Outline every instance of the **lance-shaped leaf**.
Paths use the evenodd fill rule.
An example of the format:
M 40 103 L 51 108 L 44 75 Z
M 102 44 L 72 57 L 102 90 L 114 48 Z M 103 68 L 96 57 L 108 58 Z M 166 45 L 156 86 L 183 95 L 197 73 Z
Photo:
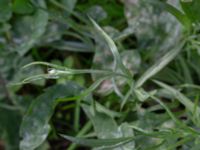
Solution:
M 148 68 L 144 74 L 137 80 L 135 87 L 138 88 L 142 86 L 147 80 L 156 74 L 160 71 L 169 63 L 177 56 L 183 47 L 185 43 L 186 42 L 182 42 L 182 43 L 173 49 L 168 52 L 159 60 L 153 65 L 149 68 Z
M 104 31 L 93 19 L 90 19 L 93 24 L 99 35 L 101 35 L 103 39 L 104 39 L 106 44 L 107 44 L 110 49 L 110 51 L 111 51 L 114 58 L 115 65 L 114 65 L 115 67 L 115 71 L 117 67 L 119 67 L 123 73 L 130 76 L 131 78 L 132 76 L 128 70 L 124 65 L 122 62 L 119 52 L 114 42 Z
M 62 137 L 66 139 L 71 141 L 80 145 L 91 147 L 95 147 L 99 150 L 101 149 L 104 150 L 102 149 L 106 150 L 105 149 L 117 147 L 121 145 L 129 142 L 135 139 L 134 138 L 134 137 L 117 138 L 113 139 L 88 139 L 73 137 L 65 135 L 62 135 Z
M 198 0 L 182 0 L 181 3 L 181 5 L 185 13 L 192 22 L 199 22 L 200 20 L 200 8 L 199 10 L 200 5 L 200 1 Z
M 179 102 L 183 104 L 188 110 L 188 112 L 189 110 L 192 114 L 194 111 L 196 107 L 197 112 L 200 113 L 200 109 L 199 106 L 195 106 L 195 104 L 188 98 L 183 94 L 174 88 L 170 86 L 167 85 L 167 84 L 157 81 L 153 81 L 161 87 L 165 89 L 170 92 L 173 96 L 179 100 Z
M 182 22 L 182 26 L 183 25 L 187 28 L 189 28 L 191 25 L 190 19 L 186 16 L 188 15 L 186 15 L 179 10 L 175 7 L 167 3 L 164 3 L 164 5 L 165 9 L 169 12 L 175 17 L 176 17 L 177 21 L 178 19 L 181 24 Z

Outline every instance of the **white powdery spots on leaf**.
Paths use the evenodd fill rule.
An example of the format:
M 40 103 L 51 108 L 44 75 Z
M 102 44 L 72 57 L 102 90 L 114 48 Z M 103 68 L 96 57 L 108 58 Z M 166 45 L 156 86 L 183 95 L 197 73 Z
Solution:
M 164 122 L 162 125 L 163 128 L 174 128 L 175 126 L 174 122 L 171 120 L 170 121 Z
M 131 4 L 137 4 L 138 2 L 138 0 L 120 0 L 124 3 Z
M 41 143 L 42 145 L 42 143 L 46 138 L 50 129 L 50 127 L 51 126 L 47 125 L 43 127 L 38 134 L 38 136 L 35 136 L 27 132 L 24 134 L 24 138 L 22 142 L 21 140 L 20 147 L 20 149 L 23 150 L 28 150 L 26 149 L 33 150 L 36 148 L 37 143 Z
M 98 91 L 97 92 L 101 94 L 105 94 L 111 90 L 112 90 L 113 87 L 112 82 L 111 80 L 106 80 L 102 82 Z

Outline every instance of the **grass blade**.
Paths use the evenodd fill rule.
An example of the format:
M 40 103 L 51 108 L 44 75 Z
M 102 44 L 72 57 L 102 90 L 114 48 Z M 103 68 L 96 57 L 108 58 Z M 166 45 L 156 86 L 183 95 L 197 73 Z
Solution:
M 164 3 L 164 5 L 165 9 L 175 17 L 176 17 L 177 20 L 183 25 L 187 28 L 190 28 L 191 24 L 191 23 L 187 16 L 179 10 L 173 6 L 167 3 Z
M 186 42 L 182 42 L 179 46 L 174 49 L 173 49 L 165 54 L 164 56 L 148 69 L 136 82 L 136 83 L 135 87 L 138 88 L 142 86 L 147 80 L 156 74 L 161 70 L 170 62 L 177 56 L 183 47 L 185 43 Z
M 107 148 L 111 146 L 114 147 L 112 146 L 116 146 L 116 147 L 129 142 L 133 140 L 135 138 L 133 137 L 120 138 L 108 139 L 89 139 L 74 137 L 69 136 L 61 134 L 62 137 L 77 144 L 89 147 L 102 147 Z
M 195 104 L 189 99 L 184 95 L 177 90 L 170 86 L 169 86 L 166 84 L 159 81 L 154 81 L 156 84 L 165 89 L 169 91 L 173 96 L 179 100 L 179 102 L 183 104 L 187 109 L 188 110 L 192 113 L 193 113 L 196 108 L 196 110 L 199 114 L 200 113 L 200 109 L 199 106 L 195 106 Z
M 114 42 L 103 30 L 94 20 L 90 18 L 91 21 L 95 28 L 98 32 L 105 40 L 106 43 L 109 47 L 112 53 L 116 64 L 115 69 L 115 71 L 117 66 L 118 66 L 124 74 L 128 75 L 128 76 L 132 77 L 131 73 L 128 70 L 124 65 L 122 62 L 120 55 L 116 46 Z

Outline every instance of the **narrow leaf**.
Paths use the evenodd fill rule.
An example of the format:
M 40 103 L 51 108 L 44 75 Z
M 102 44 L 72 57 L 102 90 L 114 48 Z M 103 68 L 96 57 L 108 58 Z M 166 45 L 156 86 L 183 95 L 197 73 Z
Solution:
M 188 17 L 179 10 L 173 6 L 169 4 L 165 3 L 164 2 L 165 9 L 175 17 L 176 17 L 177 20 L 183 25 L 187 28 L 189 28 L 191 25 L 191 23 Z
M 81 145 L 91 147 L 102 147 L 106 148 L 112 146 L 119 146 L 123 144 L 127 143 L 134 139 L 134 137 L 119 138 L 111 139 L 88 139 L 73 137 L 65 135 L 61 135 L 62 137 L 75 143 Z
M 179 46 L 166 53 L 164 56 L 153 65 L 149 68 L 147 70 L 136 82 L 136 83 L 135 87 L 138 88 L 142 86 L 147 80 L 156 74 L 161 70 L 170 62 L 178 55 L 184 45 L 185 42 L 182 42 Z
M 72 41 L 67 41 L 59 40 L 61 41 L 56 41 L 51 43 L 50 46 L 57 49 L 62 50 L 77 52 L 93 52 L 92 46 L 91 48 L 89 45 L 88 45 L 82 42 Z
M 182 0 L 181 3 L 181 5 L 185 13 L 192 22 L 196 22 L 195 23 L 200 21 L 200 11 L 199 6 L 200 8 L 200 2 L 199 0 L 195 0 L 185 1 Z
M 200 113 L 200 109 L 197 105 L 196 107 L 195 104 L 189 99 L 184 95 L 174 88 L 170 86 L 169 86 L 166 84 L 159 81 L 153 81 L 161 87 L 169 91 L 172 95 L 178 99 L 180 103 L 181 103 L 192 113 L 193 113 L 195 109 L 196 109 L 198 113 Z
M 116 66 L 114 67 L 117 67 L 118 66 L 124 74 L 126 74 L 130 76 L 132 76 L 128 70 L 124 65 L 122 62 L 120 55 L 116 46 L 114 42 L 101 28 L 93 19 L 90 19 L 93 24 L 95 28 L 98 32 L 98 34 L 99 34 L 104 38 L 106 43 L 109 47 L 114 57 L 115 62 Z

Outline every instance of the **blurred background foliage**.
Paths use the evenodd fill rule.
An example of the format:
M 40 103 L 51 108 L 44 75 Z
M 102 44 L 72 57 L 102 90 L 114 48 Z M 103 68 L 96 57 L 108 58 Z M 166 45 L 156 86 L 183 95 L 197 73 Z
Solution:
M 199 93 L 200 70 L 199 23 L 199 9 L 200 3 L 196 0 L 192 2 L 180 2 L 176 0 L 161 1 L 149 0 L 23 0 L 0 0 L 0 149 L 15 150 L 36 149 L 40 150 L 89 149 L 71 143 L 70 141 L 98 149 L 129 150 L 158 150 L 169 149 L 198 150 L 199 146 L 199 109 L 198 105 Z M 22 69 L 23 66 L 36 61 L 42 61 L 69 68 L 100 70 L 113 70 L 114 58 L 109 46 L 91 23 L 88 16 L 98 23 L 115 43 L 118 49 L 122 62 L 133 78 L 137 82 L 143 74 L 165 54 L 179 48 L 183 41 L 187 41 L 181 47 L 181 52 L 167 66 L 163 66 L 152 78 L 163 82 L 169 85 L 157 84 L 149 80 L 132 95 L 126 96 L 130 88 L 126 81 L 123 77 L 105 78 L 93 92 L 89 91 L 90 95 L 82 101 L 65 100 L 54 106 L 58 103 L 55 99 L 77 96 L 83 88 L 86 88 L 102 79 L 102 74 L 97 73 L 59 76 L 49 74 L 53 69 L 48 66 L 36 65 Z M 89 138 L 108 139 L 121 138 L 123 145 L 117 146 L 121 141 L 110 141 L 111 144 L 101 141 L 97 143 L 77 138 L 65 137 L 69 140 L 59 137 L 60 133 L 72 136 Z M 182 21 L 173 11 L 168 12 L 164 4 L 166 2 L 184 13 L 186 19 Z M 194 111 L 187 107 L 187 99 L 196 105 Z M 150 98 L 149 94 L 156 92 L 155 96 L 162 100 L 159 104 L 156 98 Z M 167 107 L 179 121 L 174 121 L 169 114 Z M 135 138 L 127 143 L 127 137 Z M 27 84 L 17 84 L 23 81 Z M 183 96 L 178 92 L 184 92 Z M 162 107 L 164 102 L 166 107 Z M 185 125 L 180 126 L 180 122 Z

